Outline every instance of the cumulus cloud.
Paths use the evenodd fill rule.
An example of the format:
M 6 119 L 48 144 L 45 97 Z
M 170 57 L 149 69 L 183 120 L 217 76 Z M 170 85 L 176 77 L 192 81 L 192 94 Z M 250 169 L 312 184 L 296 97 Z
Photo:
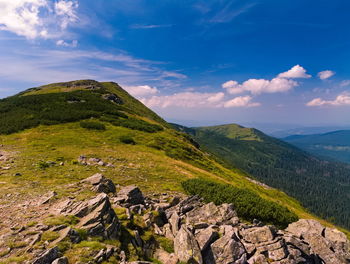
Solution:
M 251 102 L 252 98 L 251 96 L 240 96 L 235 98 L 234 98 L 224 103 L 224 107 L 226 108 L 239 107 L 253 107 L 260 106 L 260 103 L 255 103 Z
M 211 93 L 189 92 L 183 92 L 181 93 L 176 93 L 172 95 L 153 96 L 148 98 L 142 98 L 141 101 L 147 106 L 151 108 L 164 108 L 171 107 L 194 108 L 220 108 L 243 107 L 248 107 L 257 106 L 261 104 L 251 102 L 253 97 L 247 96 L 241 97 L 237 97 L 227 101 L 225 99 L 225 94 L 221 92 L 217 93 Z
M 156 87 L 152 87 L 148 85 L 141 85 L 137 86 L 123 86 L 123 88 L 129 92 L 132 95 L 136 97 L 153 95 L 159 92 L 157 88 Z
M 78 8 L 78 3 L 75 1 L 60 0 L 54 3 L 49 0 L 0 0 L 0 30 L 8 31 L 24 37 L 28 39 L 45 38 L 54 38 L 57 34 L 56 24 L 59 24 L 62 30 L 67 28 L 69 24 L 77 21 L 76 9 Z
M 305 69 L 299 65 L 296 65 L 289 70 L 285 72 L 279 74 L 274 78 L 270 80 L 262 79 L 249 79 L 241 83 L 236 82 L 238 81 L 232 80 L 228 81 L 222 84 L 222 88 L 224 88 L 230 94 L 238 94 L 248 92 L 255 95 L 263 93 L 271 93 L 286 92 L 299 85 L 297 81 L 291 80 L 298 78 L 310 78 L 311 76 L 307 74 Z
M 73 1 L 69 1 L 61 0 L 55 3 L 55 13 L 59 16 L 61 17 L 61 21 L 60 25 L 62 29 L 66 29 L 69 24 L 72 23 L 76 22 L 78 18 L 76 12 L 77 7 L 78 9 L 78 2 Z
M 69 47 L 77 47 L 78 43 L 78 41 L 76 40 L 74 40 L 70 42 L 65 41 L 61 39 L 61 40 L 56 41 L 56 45 L 58 46 Z
M 292 80 L 287 79 L 283 78 L 273 78 L 272 80 L 258 79 L 250 79 L 240 84 L 237 82 L 232 80 L 227 82 L 222 85 L 223 88 L 226 89 L 229 94 L 237 94 L 245 92 L 249 92 L 253 94 L 269 93 L 286 92 L 294 87 L 298 86 L 298 83 Z
M 329 78 L 333 76 L 334 74 L 335 76 L 335 72 L 334 72 L 330 70 L 324 70 L 326 71 L 322 71 L 318 73 L 318 77 L 322 80 L 328 79 Z
M 309 106 L 323 106 L 327 105 L 332 106 L 339 106 L 350 105 L 350 93 L 348 93 L 344 92 L 336 97 L 334 100 L 324 100 L 320 98 L 316 98 L 310 101 L 305 105 Z
M 285 72 L 279 74 L 278 77 L 279 78 L 311 78 L 311 75 L 307 74 L 306 75 L 306 71 L 302 66 L 298 65 L 296 65 L 289 70 Z

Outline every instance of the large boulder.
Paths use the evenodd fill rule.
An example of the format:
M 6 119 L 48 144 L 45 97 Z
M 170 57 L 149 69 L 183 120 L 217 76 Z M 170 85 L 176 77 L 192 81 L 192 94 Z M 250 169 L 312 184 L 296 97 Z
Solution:
M 210 246 L 213 242 L 219 238 L 219 234 L 217 228 L 211 226 L 207 228 L 199 230 L 195 235 L 195 237 L 197 241 L 201 251 L 202 252 L 206 251 Z
M 120 229 L 120 224 L 116 214 L 112 208 L 110 202 L 108 198 L 105 194 L 101 194 L 98 199 L 95 198 L 85 203 L 88 205 L 95 205 L 92 207 L 87 206 L 87 209 L 81 208 L 78 212 L 80 213 L 76 216 L 83 217 L 76 227 L 87 230 L 88 234 L 92 236 L 100 236 L 106 239 L 114 239 L 118 237 Z
M 116 200 L 119 203 L 124 204 L 124 206 L 131 207 L 129 206 L 140 204 L 144 204 L 144 197 L 141 191 L 138 187 L 134 185 L 129 185 L 131 186 L 127 186 L 120 189 L 117 195 Z
M 179 259 L 181 261 L 186 263 L 195 264 L 202 264 L 203 262 L 201 252 L 198 244 L 195 238 L 191 232 L 183 225 L 177 233 L 177 234 L 174 241 L 174 246 L 175 254 Z
M 194 226 L 203 226 L 203 222 L 210 225 L 225 223 L 231 219 L 237 216 L 232 204 L 224 204 L 220 206 L 217 206 L 213 203 L 209 203 L 199 207 L 197 207 L 190 211 L 186 215 L 186 224 Z
M 246 252 L 244 247 L 241 242 L 237 239 L 232 238 L 229 236 L 223 236 L 212 244 L 211 246 L 211 250 L 213 258 L 216 262 L 211 262 L 207 264 L 214 264 L 218 263 L 223 264 L 231 264 L 246 263 Z
M 332 229 L 326 228 L 316 221 L 314 220 L 302 219 L 298 221 L 289 225 L 286 230 L 288 233 L 292 234 L 308 243 L 310 247 L 311 252 L 316 255 L 326 263 L 348 264 L 349 254 L 349 247 L 350 243 L 346 236 L 336 229 Z
M 59 255 L 59 251 L 58 247 L 54 247 L 54 248 L 49 249 L 42 254 L 36 259 L 34 260 L 33 264 L 46 264 L 51 263 L 55 260 L 60 257 Z
M 116 192 L 116 188 L 112 180 L 105 178 L 103 174 L 99 173 L 97 173 L 93 175 L 92 176 L 81 181 L 82 183 L 86 183 L 92 185 L 92 190 L 97 192 L 110 193 L 114 193 Z
M 256 227 L 245 229 L 241 231 L 241 234 L 244 240 L 250 243 L 256 244 L 264 242 L 273 240 L 274 239 L 274 235 L 270 227 L 268 226 L 265 226 L 261 227 Z

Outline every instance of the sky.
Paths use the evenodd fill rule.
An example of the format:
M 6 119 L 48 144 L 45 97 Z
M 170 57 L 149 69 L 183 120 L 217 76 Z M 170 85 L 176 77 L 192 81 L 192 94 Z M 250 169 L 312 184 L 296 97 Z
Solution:
M 289 126 L 350 125 L 350 1 L 346 0 L 283 0 L 185 0 L 0 0 L 0 98 L 7 97 L 25 89 L 49 83 L 83 79 L 117 82 L 130 93 L 167 120 L 190 126 L 231 123 L 250 124 L 272 124 L 283 127 Z

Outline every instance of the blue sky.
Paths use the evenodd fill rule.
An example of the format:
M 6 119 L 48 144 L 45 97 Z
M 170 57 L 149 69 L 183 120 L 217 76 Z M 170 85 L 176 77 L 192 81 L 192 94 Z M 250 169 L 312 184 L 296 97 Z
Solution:
M 350 2 L 346 0 L 296 0 L 292 1 L 270 0 L 195 1 L 187 0 L 111 0 L 0 0 L 0 97 L 6 97 L 27 88 L 54 82 L 88 78 L 103 81 L 115 81 L 166 119 L 188 125 L 205 125 L 235 122 L 244 124 L 265 123 L 301 125 L 350 125 Z

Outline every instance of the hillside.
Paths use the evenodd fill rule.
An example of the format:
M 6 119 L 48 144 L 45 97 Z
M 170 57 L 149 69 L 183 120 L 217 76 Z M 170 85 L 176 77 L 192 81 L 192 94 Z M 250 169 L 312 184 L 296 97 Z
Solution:
M 320 156 L 326 157 L 331 159 L 340 161 L 350 163 L 350 130 L 340 130 L 323 134 L 301 135 L 296 135 L 287 137 L 282 139 L 283 140 L 315 155 Z
M 186 190 L 189 194 L 195 190 L 183 188 L 187 180 L 196 179 L 230 187 L 233 194 L 229 199 L 237 209 L 238 215 L 245 224 L 261 220 L 266 224 L 272 224 L 282 229 L 299 218 L 317 219 L 326 226 L 333 225 L 312 215 L 295 200 L 283 192 L 255 182 L 248 178 L 246 173 L 237 167 L 226 168 L 218 158 L 203 152 L 187 134 L 175 130 L 160 117 L 131 96 L 115 83 L 101 83 L 90 80 L 63 83 L 58 83 L 30 89 L 11 97 L 0 100 L 0 216 L 2 220 L 0 224 L 0 263 L 23 263 L 52 248 L 62 225 L 74 228 L 79 234 L 80 242 L 59 243 L 59 249 L 70 261 L 81 255 L 83 264 L 91 260 L 91 253 L 106 247 L 115 246 L 121 247 L 128 260 L 145 260 L 145 256 L 141 254 L 132 234 L 136 231 L 141 232 L 143 241 L 153 237 L 154 228 L 139 229 L 140 216 L 135 215 L 135 222 L 126 216 L 125 209 L 113 208 L 123 225 L 122 237 L 117 240 L 94 237 L 80 229 L 83 223 L 73 215 L 54 216 L 53 210 L 69 200 L 80 206 L 85 203 L 91 204 L 97 194 L 89 188 L 82 188 L 78 182 L 98 172 L 116 183 L 119 193 L 119 187 L 136 183 L 147 196 L 160 196 L 166 193 L 182 196 Z M 245 131 L 243 137 L 252 142 L 258 139 L 249 135 L 249 131 Z M 163 237 L 156 237 L 159 241 L 164 241 Z M 142 213 L 148 215 L 150 209 Z M 30 236 L 33 241 L 29 241 L 26 236 Z
M 195 140 L 199 143 L 202 148 L 224 160 L 228 167 L 234 167 L 242 170 L 249 174 L 254 178 L 268 185 L 282 190 L 299 200 L 304 206 L 314 213 L 346 228 L 350 228 L 350 199 L 349 195 L 350 191 L 350 167 L 340 163 L 330 162 L 314 157 L 307 153 L 289 144 L 277 139 L 270 137 L 255 129 L 240 127 L 242 126 L 234 125 L 228 125 L 187 129 L 178 127 L 178 129 L 191 133 Z

